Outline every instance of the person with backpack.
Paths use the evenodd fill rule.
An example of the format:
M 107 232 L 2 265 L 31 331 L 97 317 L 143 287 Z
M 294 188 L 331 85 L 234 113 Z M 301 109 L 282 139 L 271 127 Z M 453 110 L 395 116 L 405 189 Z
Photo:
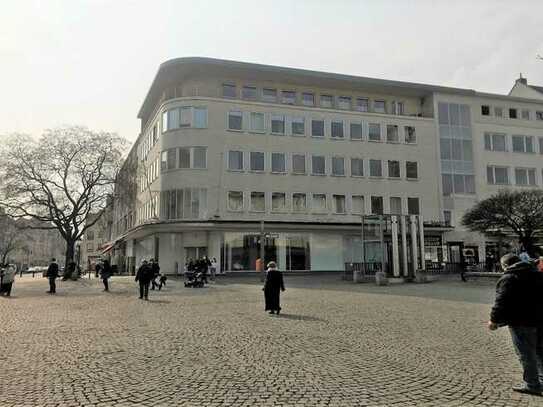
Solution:
M 148 300 L 149 286 L 151 281 L 153 277 L 153 271 L 151 267 L 145 259 L 143 259 L 139 268 L 136 274 L 135 281 L 139 282 L 139 286 L 140 294 L 139 299 L 143 299 Z
M 57 263 L 55 258 L 52 258 L 52 260 L 48 268 L 47 273 L 46 275 L 49 281 L 49 291 L 47 291 L 47 293 L 52 294 L 56 294 L 56 280 L 59 276 L 59 267 Z

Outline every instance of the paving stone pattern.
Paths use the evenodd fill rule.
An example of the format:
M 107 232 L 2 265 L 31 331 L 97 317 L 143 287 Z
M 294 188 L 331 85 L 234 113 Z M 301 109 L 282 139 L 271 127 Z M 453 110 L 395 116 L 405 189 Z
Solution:
M 181 281 L 171 280 L 162 292 L 151 291 L 149 302 L 137 299 L 137 286 L 131 279 L 119 277 L 113 279 L 110 293 L 103 293 L 97 280 L 58 283 L 57 296 L 46 295 L 47 280 L 25 276 L 15 282 L 12 299 L 0 298 L 0 406 L 385 406 L 543 406 L 543 398 L 513 393 L 509 388 L 521 378 L 521 372 L 505 328 L 493 333 L 484 329 L 494 291 L 491 283 L 434 282 L 426 285 L 405 284 L 380 287 L 370 284 L 353 285 L 334 276 L 286 276 L 282 316 L 272 316 L 264 312 L 261 285 L 255 277 L 225 277 L 204 289 L 183 288 Z

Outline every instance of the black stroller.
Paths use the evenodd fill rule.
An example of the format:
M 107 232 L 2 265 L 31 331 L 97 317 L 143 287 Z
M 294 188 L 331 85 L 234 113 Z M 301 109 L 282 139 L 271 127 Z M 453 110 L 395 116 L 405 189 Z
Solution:
M 185 272 L 185 278 L 184 285 L 185 287 L 200 288 L 204 287 L 205 278 L 203 273 L 199 271 L 191 272 L 186 271 L 188 272 Z

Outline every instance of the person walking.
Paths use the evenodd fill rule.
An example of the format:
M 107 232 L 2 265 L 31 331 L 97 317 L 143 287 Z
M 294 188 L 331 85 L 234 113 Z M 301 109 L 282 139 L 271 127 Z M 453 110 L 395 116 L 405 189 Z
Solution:
M 100 276 L 103 282 L 104 286 L 104 291 L 107 292 L 109 291 L 109 278 L 111 277 L 112 273 L 112 269 L 110 264 L 108 260 L 107 259 L 103 261 L 103 262 L 100 269 Z
M 210 266 L 211 280 L 215 280 L 215 278 L 217 271 L 218 263 L 215 257 L 213 257 L 210 263 Z
M 265 311 L 269 311 L 270 315 L 275 313 L 279 314 L 281 309 L 280 304 L 280 291 L 285 291 L 283 276 L 281 272 L 277 268 L 276 263 L 272 261 L 268 263 L 266 277 L 263 289 L 265 297 Z
M 523 384 L 513 386 L 512 390 L 521 393 L 541 395 L 543 388 L 541 380 L 543 376 L 543 338 L 543 275 L 536 270 L 533 264 L 521 260 L 519 256 L 512 254 L 507 254 L 500 259 L 504 274 L 497 283 L 495 303 L 492 308 L 488 325 L 489 330 L 495 330 L 499 327 L 508 325 L 514 347 L 523 369 Z
M 136 274 L 135 281 L 139 283 L 139 290 L 140 294 L 139 299 L 143 299 L 148 300 L 149 286 L 153 276 L 153 272 L 151 267 L 146 260 L 142 260 L 142 262 Z
M 160 267 L 158 263 L 158 260 L 154 259 L 150 259 L 150 265 L 153 275 L 153 277 L 151 281 L 152 285 L 151 286 L 151 290 L 156 290 L 154 289 L 158 286 L 157 281 L 157 280 L 160 274 Z
M 8 297 L 10 296 L 16 273 L 15 266 L 8 265 L 4 268 L 0 268 L 0 295 L 4 295 Z
M 47 293 L 52 294 L 56 294 L 56 280 L 59 276 L 59 267 L 57 263 L 55 258 L 52 258 L 52 260 L 48 268 L 47 273 L 47 277 L 49 281 L 49 291 L 47 291 Z

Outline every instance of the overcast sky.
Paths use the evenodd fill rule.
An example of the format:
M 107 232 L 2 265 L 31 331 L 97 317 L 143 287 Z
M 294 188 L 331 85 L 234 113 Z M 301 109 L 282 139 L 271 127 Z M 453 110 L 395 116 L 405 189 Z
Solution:
M 79 124 L 98 130 L 114 131 L 133 141 L 138 136 L 139 122 L 136 116 L 160 63 L 168 59 L 185 56 L 204 56 L 349 74 L 467 88 L 496 93 L 507 93 L 521 71 L 531 84 L 543 84 L 543 62 L 536 59 L 537 54 L 543 54 L 543 1 L 388 1 L 310 0 L 122 1 L 53 1 L 0 0 L 0 133 L 21 132 L 39 135 L 44 129 L 66 124 Z

